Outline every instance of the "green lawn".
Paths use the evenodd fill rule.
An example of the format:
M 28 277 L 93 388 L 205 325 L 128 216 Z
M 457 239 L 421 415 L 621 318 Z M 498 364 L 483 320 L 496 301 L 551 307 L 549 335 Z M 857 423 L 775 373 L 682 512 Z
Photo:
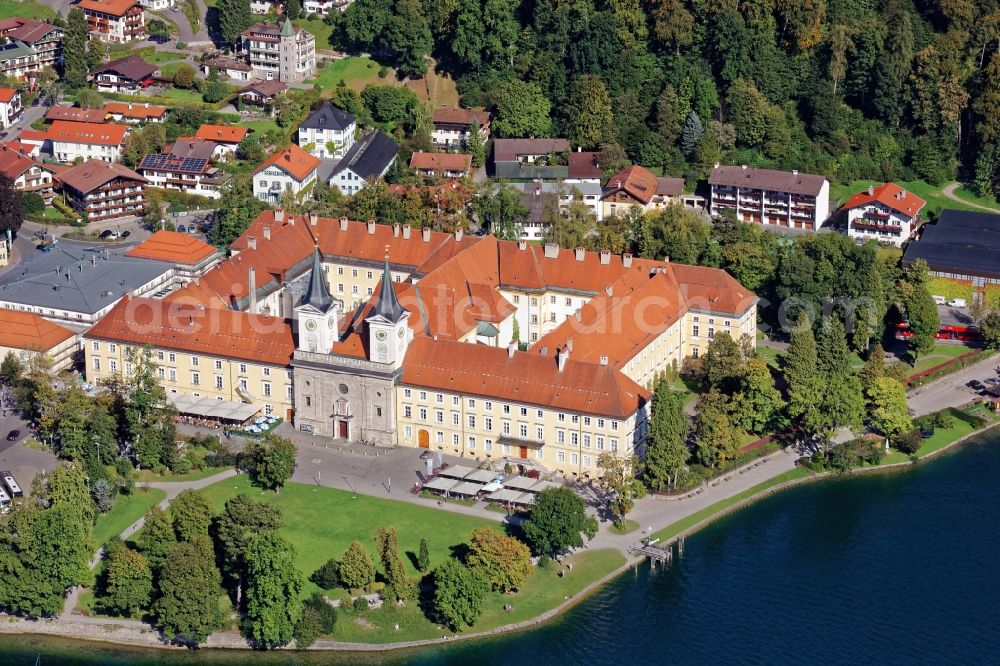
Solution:
M 923 442 L 916 455 L 921 458 L 944 447 L 973 432 L 976 428 L 967 422 L 956 418 L 953 425 L 948 428 L 936 428 L 934 434 Z M 892 464 L 909 461 L 908 455 L 898 451 L 894 451 L 882 459 L 882 464 Z
M 53 207 L 46 207 L 43 213 L 43 217 L 47 220 L 58 222 L 61 221 L 68 221 L 68 218 L 61 212 L 57 209 Z
M 282 508 L 285 526 L 281 533 L 295 544 L 298 555 L 298 565 L 307 577 L 331 557 L 340 557 L 353 540 L 359 540 L 374 556 L 373 532 L 378 525 L 397 528 L 400 544 L 409 573 L 416 576 L 416 570 L 406 552 L 417 552 L 421 538 L 428 538 L 432 563 L 440 563 L 450 552 L 451 547 L 464 543 L 470 538 L 473 529 L 486 524 L 498 525 L 487 520 L 449 513 L 432 508 L 362 495 L 354 496 L 347 491 L 296 483 L 287 484 L 278 495 L 251 486 L 245 474 L 210 485 L 203 490 L 217 511 L 221 511 L 226 500 L 242 492 Z M 320 589 L 309 581 L 304 592 L 308 594 Z
M 271 130 L 275 130 L 282 131 L 274 120 L 266 119 L 260 120 L 241 122 L 236 125 L 248 128 L 258 135 L 261 135 Z
M 364 86 L 359 83 L 377 82 L 381 81 L 387 85 L 391 85 L 389 78 L 379 79 L 377 75 L 380 66 L 368 57 L 361 58 L 345 58 L 334 61 L 319 71 L 317 78 L 304 82 L 308 84 L 318 84 L 324 88 L 331 88 L 336 86 L 341 79 L 345 84 L 356 89 Z
M 296 19 L 293 23 L 298 27 L 303 28 L 315 36 L 316 49 L 331 49 L 330 38 L 333 29 L 331 25 L 326 24 L 322 18 L 309 19 Z
M 955 196 L 966 201 L 990 208 L 994 208 L 997 213 L 1000 213 L 1000 206 L 994 197 L 981 197 L 976 195 L 964 186 L 961 186 L 954 191 Z
M 51 7 L 42 4 L 36 0 L 25 0 L 21 1 L 7 0 L 0 0 L 0 19 L 5 19 L 13 17 L 31 18 L 40 20 L 56 18 L 56 12 Z
M 956 343 L 942 343 L 938 342 L 931 353 L 923 355 L 919 358 L 915 366 L 911 368 L 907 368 L 910 374 L 917 374 L 974 350 L 969 347 Z
M 200 103 L 204 103 L 201 93 L 192 89 L 188 90 L 170 87 L 157 94 L 160 97 L 165 98 L 179 102 Z
M 780 370 L 781 368 L 781 360 L 784 355 L 784 353 L 772 347 L 767 347 L 758 345 L 756 352 L 758 356 L 764 360 L 770 366 L 775 369 Z
M 160 71 L 163 76 L 173 77 L 177 70 L 185 63 L 183 62 L 173 61 L 175 62 L 164 63 L 159 66 Z
M 140 518 L 152 507 L 165 499 L 166 493 L 159 489 L 152 489 L 136 488 L 132 495 L 123 495 L 118 497 L 110 511 L 98 517 L 93 533 L 96 544 L 102 545 L 120 533 Z
M 610 525 L 609 530 L 610 532 L 620 535 L 628 534 L 637 530 L 640 526 L 637 521 L 629 519 L 623 519 Z
M 176 474 L 172 473 L 158 474 L 150 470 L 142 470 L 136 473 L 136 481 L 141 482 L 170 482 L 193 481 L 200 480 L 218 473 L 228 468 L 216 467 L 209 467 L 204 469 L 196 470 L 186 474 Z
M 965 205 L 947 198 L 942 193 L 942 188 L 919 180 L 917 181 L 897 181 L 898 185 L 924 199 L 928 203 L 920 214 L 923 218 L 932 213 L 936 215 L 944 208 L 948 208 L 964 210 L 978 210 L 970 205 Z M 869 180 L 859 180 L 848 183 L 831 186 L 831 209 L 835 209 L 835 202 L 844 203 L 852 195 L 863 190 L 872 185 L 878 185 L 880 182 Z M 956 196 L 972 201 L 973 197 L 970 193 L 960 194 L 956 191 Z M 983 205 L 990 205 L 987 201 Z
M 788 481 L 809 476 L 812 472 L 800 467 L 796 467 L 769 480 L 761 483 L 731 497 L 715 503 L 699 511 L 656 532 L 652 535 L 652 539 L 666 540 L 671 538 L 710 517 L 714 514 L 738 503 L 759 493 L 764 490 Z

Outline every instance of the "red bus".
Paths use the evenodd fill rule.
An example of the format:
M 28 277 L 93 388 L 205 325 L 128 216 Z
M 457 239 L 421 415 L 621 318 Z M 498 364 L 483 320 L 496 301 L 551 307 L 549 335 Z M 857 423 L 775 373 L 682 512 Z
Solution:
M 942 325 L 935 334 L 935 338 L 941 340 L 952 340 L 966 342 L 980 342 L 981 336 L 977 328 L 973 326 L 953 325 Z M 909 323 L 904 321 L 896 325 L 895 337 L 897 340 L 906 341 L 913 337 L 913 333 L 910 329 Z

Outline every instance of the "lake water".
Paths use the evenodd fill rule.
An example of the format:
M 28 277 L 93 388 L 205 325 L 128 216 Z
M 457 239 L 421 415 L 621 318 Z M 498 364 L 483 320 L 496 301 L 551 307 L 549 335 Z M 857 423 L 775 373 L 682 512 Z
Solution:
M 784 491 L 719 521 L 687 540 L 685 555 L 669 569 L 651 572 L 645 564 L 605 587 L 557 621 L 534 630 L 487 641 L 381 655 L 352 655 L 331 653 L 252 655 L 256 664 L 330 664 L 401 663 L 427 665 L 491 664 L 534 665 L 677 663 L 997 663 L 1000 659 L 1000 629 L 996 617 L 1000 590 L 1000 431 L 904 472 L 830 480 Z M 0 636 L 0 666 L 30 666 L 40 654 L 42 664 L 236 664 L 249 662 L 250 653 L 200 652 L 164 653 L 33 638 Z

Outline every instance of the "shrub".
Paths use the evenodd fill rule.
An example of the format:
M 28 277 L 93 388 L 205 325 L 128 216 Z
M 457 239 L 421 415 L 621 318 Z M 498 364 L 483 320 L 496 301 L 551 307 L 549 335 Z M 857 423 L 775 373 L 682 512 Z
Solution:
M 21 192 L 21 202 L 22 210 L 25 215 L 42 215 L 45 210 L 45 205 L 44 200 L 37 192 Z
M 537 566 L 541 569 L 545 570 L 549 569 L 552 565 L 553 559 L 547 555 L 542 555 L 538 560 Z
M 293 634 L 298 648 L 307 648 L 313 644 L 318 637 L 322 634 L 321 619 L 318 612 L 310 607 L 304 607 L 297 623 Z
M 381 66 L 378 71 L 377 76 L 378 74 L 378 77 L 383 79 L 387 77 L 388 73 L 388 68 L 385 66 Z
M 175 46 L 177 50 L 185 50 L 187 45 L 186 44 L 186 43 L 182 41 L 177 41 L 179 42 L 176 42 Z
M 206 103 L 216 103 L 222 101 L 228 93 L 228 87 L 226 84 L 219 82 L 213 82 L 208 84 L 203 93 L 203 98 Z
M 915 428 L 897 438 L 894 444 L 895 448 L 904 453 L 910 455 L 915 454 L 920 448 L 922 441 L 922 435 L 919 429 Z
M 367 598 L 360 596 L 353 599 L 352 605 L 353 609 L 358 612 L 363 612 L 368 610 L 369 606 Z
M 339 564 L 335 558 L 330 558 L 327 562 L 320 567 L 310 576 L 310 580 L 326 590 L 330 590 L 336 588 L 340 583 L 339 568 Z

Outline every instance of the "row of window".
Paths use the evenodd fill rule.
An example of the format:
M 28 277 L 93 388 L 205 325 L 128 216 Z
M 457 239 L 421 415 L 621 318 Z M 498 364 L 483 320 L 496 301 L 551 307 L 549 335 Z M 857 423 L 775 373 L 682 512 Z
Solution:
M 579 465 L 581 460 L 581 454 L 570 451 L 568 456 L 566 451 L 556 450 L 555 455 L 556 464 L 565 464 L 568 458 L 571 465 Z M 466 451 L 474 456 L 477 452 L 479 442 L 475 436 L 468 436 L 466 443 Z M 504 443 L 500 447 L 501 454 L 508 457 L 520 452 L 515 451 L 518 446 Z M 596 458 L 589 454 L 582 454 L 582 467 L 592 467 L 596 462 Z M 483 451 L 487 454 L 492 454 L 494 450 L 494 441 L 488 438 L 483 440 Z M 444 444 L 444 433 L 440 431 L 435 431 L 435 443 L 440 449 Z M 408 441 L 413 439 L 413 430 L 411 426 L 404 426 L 404 435 Z M 460 444 L 460 437 L 457 433 L 453 433 L 451 439 L 451 445 L 457 449 Z M 544 451 L 541 447 L 534 450 L 534 459 L 545 460 Z M 617 451 L 617 446 L 612 450 Z
M 156 351 L 156 359 L 161 362 L 165 361 L 172 364 L 176 363 L 178 355 L 173 352 Z M 238 373 L 242 375 L 248 375 L 248 364 L 244 363 L 238 363 Z M 189 364 L 193 367 L 200 367 L 200 356 L 191 355 Z M 108 353 L 113 354 L 118 353 L 118 343 L 108 342 Z M 270 377 L 272 374 L 272 368 L 267 366 L 261 366 L 262 377 Z M 92 351 L 98 354 L 101 350 L 101 341 L 92 341 Z M 214 370 L 222 370 L 224 366 L 223 360 L 218 359 L 214 359 Z M 285 369 L 286 377 L 289 381 L 292 380 L 292 370 Z M 123 350 L 127 353 L 129 350 L 127 347 Z
M 177 370 L 172 368 L 157 367 L 157 378 L 162 381 L 176 382 L 178 377 Z M 264 397 L 272 397 L 272 387 L 271 382 L 261 382 L 261 390 Z M 191 385 L 196 386 L 201 386 L 201 372 L 191 372 Z M 224 388 L 224 377 L 220 375 L 214 375 L 214 388 L 220 390 Z M 100 372 L 102 368 L 102 361 L 100 357 L 92 357 L 92 370 Z M 117 373 L 119 368 L 117 359 L 109 359 L 108 368 L 110 373 Z M 238 386 L 244 391 L 249 391 L 248 380 L 241 377 L 238 381 Z M 293 385 L 286 385 L 286 400 L 291 401 L 293 397 Z M 131 362 L 124 362 L 124 373 L 129 376 L 134 369 Z
M 557 420 L 561 422 L 568 421 L 573 424 L 578 424 L 582 421 L 583 425 L 589 427 L 596 421 L 596 428 L 604 429 L 607 421 L 603 418 L 594 418 L 590 416 L 557 412 Z M 517 406 L 501 402 L 500 409 L 503 414 L 510 414 L 517 413 L 523 417 L 529 417 L 529 408 L 524 406 Z M 427 390 L 416 390 L 417 400 L 426 401 L 430 398 Z M 466 406 L 470 409 L 476 409 L 480 399 L 469 397 L 466 401 Z M 494 404 L 493 400 L 482 400 L 482 408 L 486 411 L 493 411 Z M 435 404 L 445 404 L 445 395 L 441 393 L 435 393 L 433 397 Z M 404 398 L 413 398 L 415 390 L 408 388 L 403 388 Z M 460 405 L 460 397 L 456 395 L 451 395 L 451 403 L 454 407 Z M 544 418 L 544 409 L 534 409 L 536 418 L 540 419 Z M 619 422 L 614 420 L 610 420 L 610 430 L 618 430 Z M 410 419 L 409 413 L 405 410 L 410 409 L 410 405 L 404 405 L 404 414 Z M 453 413 L 457 419 L 457 411 Z M 421 408 L 425 414 L 425 409 Z M 470 415 L 470 419 L 475 417 Z
M 583 448 L 591 448 L 593 441 L 598 450 L 604 450 L 605 442 L 605 437 L 598 434 L 594 440 L 590 433 L 582 433 L 561 429 L 556 429 L 556 441 L 561 444 L 569 443 L 573 446 L 579 446 L 582 440 Z M 474 431 L 480 423 L 483 431 L 490 432 L 494 431 L 494 422 L 493 417 L 483 417 L 481 421 L 476 415 L 467 415 L 467 428 Z M 528 440 L 530 436 L 530 426 L 526 423 L 517 423 L 517 438 Z M 506 436 L 512 436 L 514 429 L 514 424 L 508 420 L 501 420 L 501 433 Z M 534 425 L 534 441 L 545 442 L 545 427 L 540 425 Z M 443 425 L 445 421 L 445 414 L 443 410 L 434 410 L 434 422 Z M 429 415 L 427 408 L 419 407 L 417 413 L 419 421 L 427 422 Z M 461 423 L 459 412 L 451 412 L 450 424 L 454 427 L 459 427 Z M 403 405 L 403 419 L 413 419 L 412 405 Z M 617 450 L 617 442 L 616 438 L 611 438 L 612 450 Z M 618 421 L 612 421 L 612 430 L 618 430 Z M 590 417 L 584 417 L 589 426 Z M 599 419 L 602 424 L 604 419 Z

